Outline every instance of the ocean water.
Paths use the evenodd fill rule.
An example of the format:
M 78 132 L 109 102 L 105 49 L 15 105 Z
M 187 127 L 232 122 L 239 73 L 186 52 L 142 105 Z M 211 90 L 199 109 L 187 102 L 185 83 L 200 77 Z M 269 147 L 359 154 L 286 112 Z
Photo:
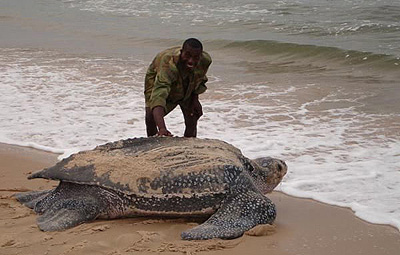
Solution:
M 58 0 L 24 1 L 2 0 L 0 6 L 0 142 L 28 146 L 60 153 L 60 159 L 80 150 L 91 149 L 100 144 L 125 138 L 145 136 L 143 82 L 147 66 L 158 51 L 171 46 L 180 45 L 187 37 L 198 37 L 214 60 L 209 72 L 208 91 L 201 96 L 204 114 L 199 123 L 198 136 L 222 139 L 238 146 L 247 157 L 273 156 L 286 160 L 290 171 L 277 189 L 291 195 L 311 198 L 327 203 L 351 208 L 358 217 L 373 223 L 388 224 L 400 229 L 400 46 L 400 2 L 385 0 L 340 0 L 336 1 L 312 0 L 257 1 L 239 0 L 204 1 L 116 0 Z M 182 136 L 184 127 L 183 119 L 178 109 L 166 117 L 166 123 L 173 134 Z

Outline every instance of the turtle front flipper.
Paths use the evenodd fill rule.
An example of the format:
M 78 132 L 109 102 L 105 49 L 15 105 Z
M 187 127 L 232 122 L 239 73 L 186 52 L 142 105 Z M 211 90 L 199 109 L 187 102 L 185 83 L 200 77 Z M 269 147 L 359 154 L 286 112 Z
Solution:
M 202 224 L 181 234 L 182 239 L 187 240 L 202 240 L 215 238 L 228 239 L 236 238 L 242 236 L 244 232 L 259 224 L 271 224 L 274 220 L 276 216 L 275 205 L 266 197 L 257 191 L 253 190 L 243 190 L 239 192 L 235 192 L 226 199 L 220 209 L 205 222 Z
M 53 203 L 37 220 L 37 224 L 42 231 L 58 231 L 67 229 L 78 225 L 85 222 L 91 221 L 97 218 L 101 211 L 98 201 L 95 199 L 78 197 L 76 198 L 62 199 Z

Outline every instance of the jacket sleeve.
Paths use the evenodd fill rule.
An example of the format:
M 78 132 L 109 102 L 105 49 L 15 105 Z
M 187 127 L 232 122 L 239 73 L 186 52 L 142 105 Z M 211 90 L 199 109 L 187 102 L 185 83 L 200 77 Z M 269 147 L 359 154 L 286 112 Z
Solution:
M 169 61 L 168 59 L 163 59 L 161 65 L 160 64 L 160 69 L 156 76 L 153 88 L 150 99 L 150 105 L 151 109 L 152 109 L 157 106 L 162 106 L 165 110 L 166 108 L 166 101 L 168 97 L 171 90 L 171 85 L 175 82 L 176 78 L 175 71 L 174 73 L 174 68 L 170 66 Z
M 202 70 L 203 68 L 203 76 L 199 84 L 194 91 L 195 94 L 200 94 L 204 93 L 207 89 L 207 86 L 205 85 L 208 80 L 206 74 L 212 62 L 211 58 L 209 54 L 205 52 L 203 52 L 203 58 L 201 64 Z
M 203 80 L 201 82 L 197 88 L 195 89 L 194 93 L 196 94 L 200 94 L 204 93 L 207 89 L 207 86 L 205 84 L 208 80 L 207 76 L 204 76 Z

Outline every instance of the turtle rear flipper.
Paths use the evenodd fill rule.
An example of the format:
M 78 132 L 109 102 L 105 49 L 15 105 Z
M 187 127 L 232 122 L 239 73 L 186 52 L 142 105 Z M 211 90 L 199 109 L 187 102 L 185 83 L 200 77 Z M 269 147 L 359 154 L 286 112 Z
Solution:
M 74 198 L 64 199 L 57 201 L 50 207 L 37 219 L 37 223 L 39 227 L 42 231 L 58 231 L 67 229 L 78 225 L 85 222 L 91 221 L 97 218 L 101 211 L 98 201 L 89 197 L 84 198 L 80 197 L 78 198 Z
M 102 191 L 99 187 L 87 185 L 83 185 L 66 182 L 60 182 L 59 186 L 51 192 L 50 192 L 35 204 L 34 211 L 40 215 L 37 220 L 37 223 L 40 229 L 44 231 L 57 231 L 64 230 L 95 219 L 105 210 L 106 206 L 102 199 L 104 197 Z
M 45 197 L 53 191 L 54 190 L 47 190 L 43 191 L 35 191 L 19 193 L 14 195 L 17 200 L 21 203 L 29 208 L 33 209 L 35 207 L 36 203 L 43 199 Z
M 210 217 L 207 221 L 200 225 L 181 234 L 182 239 L 187 240 L 202 240 L 215 238 L 228 239 L 233 239 L 242 236 L 244 232 L 259 224 L 269 224 L 273 222 L 276 216 L 275 205 L 266 197 L 256 191 L 251 190 L 247 191 L 238 192 L 232 195 L 226 200 L 218 211 Z

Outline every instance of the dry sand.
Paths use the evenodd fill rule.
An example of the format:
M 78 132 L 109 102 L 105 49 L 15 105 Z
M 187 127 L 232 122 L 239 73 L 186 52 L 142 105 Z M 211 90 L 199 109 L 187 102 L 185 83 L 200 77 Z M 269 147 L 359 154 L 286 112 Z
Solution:
M 46 189 L 56 186 L 57 182 L 42 180 L 26 180 L 27 173 L 53 165 L 57 160 L 57 155 L 29 148 L 0 144 L 0 254 L 86 254 L 163 254 L 219 254 L 223 255 L 260 254 L 278 255 L 283 254 L 297 255 L 304 254 L 356 254 L 371 255 L 386 254 L 395 255 L 400 254 L 400 232 L 394 227 L 370 224 L 356 218 L 351 210 L 327 205 L 312 200 L 295 198 L 276 192 L 268 196 L 277 204 L 278 217 L 273 227 L 252 230 L 260 236 L 249 235 L 233 240 L 184 241 L 180 240 L 180 232 L 191 227 L 197 223 L 185 220 L 160 220 L 144 218 L 134 218 L 92 222 L 61 232 L 43 232 L 38 229 L 35 223 L 36 215 L 29 209 L 19 204 L 12 196 L 15 192 L 42 189 Z

